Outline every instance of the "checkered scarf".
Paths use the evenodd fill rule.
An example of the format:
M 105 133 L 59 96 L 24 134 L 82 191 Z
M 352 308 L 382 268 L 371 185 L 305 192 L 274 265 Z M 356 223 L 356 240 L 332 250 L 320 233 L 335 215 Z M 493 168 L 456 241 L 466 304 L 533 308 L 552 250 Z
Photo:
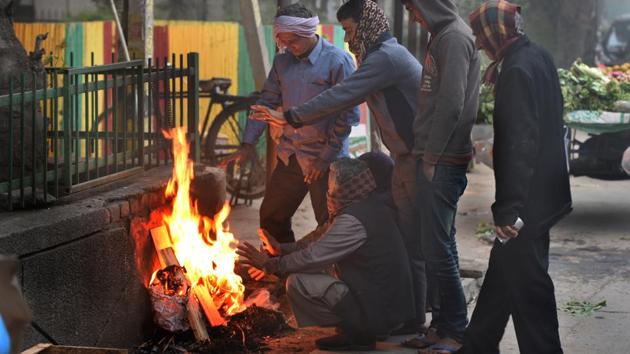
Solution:
M 349 41 L 349 49 L 356 57 L 358 63 L 360 64 L 364 58 L 368 49 L 369 49 L 378 42 L 378 40 L 382 33 L 389 32 L 390 28 L 388 20 L 384 12 L 377 4 L 374 0 L 364 0 L 362 14 L 358 25 L 356 34 L 353 39 Z
M 484 82 L 493 86 L 497 81 L 499 72 L 499 66 L 506 52 L 519 38 L 522 33 L 517 22 L 517 18 L 521 11 L 521 7 L 502 0 L 497 1 L 488 1 L 482 4 L 468 16 L 473 31 L 481 48 L 490 52 L 493 56 L 495 61 L 491 63 L 484 75 Z
M 338 184 L 329 189 L 327 196 L 327 206 L 330 219 L 332 219 L 342 211 L 345 208 L 350 205 L 366 198 L 376 189 L 376 183 L 370 170 L 366 167 L 363 171 L 355 175 L 341 184 Z

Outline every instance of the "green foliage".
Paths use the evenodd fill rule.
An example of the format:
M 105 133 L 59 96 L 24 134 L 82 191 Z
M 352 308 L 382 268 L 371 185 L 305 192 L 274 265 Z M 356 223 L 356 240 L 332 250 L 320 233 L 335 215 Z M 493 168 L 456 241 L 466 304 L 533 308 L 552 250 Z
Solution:
M 493 124 L 494 100 L 494 96 L 493 87 L 482 83 L 480 88 L 479 105 L 477 119 L 476 124 Z
M 561 310 L 575 316 L 581 316 L 586 317 L 591 316 L 594 312 L 598 311 L 607 306 L 606 300 L 603 300 L 597 303 L 592 303 L 589 301 L 585 301 L 571 300 L 561 307 Z
M 615 102 L 620 100 L 627 99 L 630 95 L 630 84 L 608 79 L 599 69 L 589 67 L 578 60 L 573 64 L 569 70 L 561 69 L 558 70 L 564 102 L 565 113 L 578 110 L 605 111 L 614 111 Z

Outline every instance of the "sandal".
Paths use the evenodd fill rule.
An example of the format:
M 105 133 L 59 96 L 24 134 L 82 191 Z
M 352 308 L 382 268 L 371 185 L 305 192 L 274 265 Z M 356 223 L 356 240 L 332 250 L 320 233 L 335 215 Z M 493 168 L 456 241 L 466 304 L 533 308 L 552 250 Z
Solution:
M 418 351 L 419 354 L 452 354 L 457 353 L 462 346 L 461 344 L 451 344 L 442 342 L 440 343 L 436 343 L 430 346 L 425 348 Z
M 415 349 L 423 349 L 431 346 L 437 343 L 434 342 L 429 340 L 427 336 L 426 335 L 422 335 L 403 341 L 400 345 L 403 347 Z

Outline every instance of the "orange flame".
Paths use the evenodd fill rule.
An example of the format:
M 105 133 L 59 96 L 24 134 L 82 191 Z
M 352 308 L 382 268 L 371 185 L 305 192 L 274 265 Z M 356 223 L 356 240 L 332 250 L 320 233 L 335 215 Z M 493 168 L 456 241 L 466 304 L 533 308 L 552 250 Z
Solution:
M 229 214 L 230 208 L 227 202 L 221 211 L 212 219 L 198 214 L 197 205 L 190 199 L 190 185 L 194 175 L 193 163 L 189 158 L 189 145 L 186 140 L 185 130 L 181 128 L 176 128 L 162 133 L 172 141 L 174 158 L 173 176 L 169 181 L 165 193 L 167 197 L 174 197 L 171 214 L 165 214 L 163 218 L 164 222 L 168 227 L 176 256 L 181 265 L 185 267 L 192 285 L 205 284 L 217 308 L 222 309 L 228 315 L 232 315 L 245 309 L 244 300 L 244 288 L 241 277 L 234 273 L 235 263 L 237 258 L 234 235 L 223 225 Z

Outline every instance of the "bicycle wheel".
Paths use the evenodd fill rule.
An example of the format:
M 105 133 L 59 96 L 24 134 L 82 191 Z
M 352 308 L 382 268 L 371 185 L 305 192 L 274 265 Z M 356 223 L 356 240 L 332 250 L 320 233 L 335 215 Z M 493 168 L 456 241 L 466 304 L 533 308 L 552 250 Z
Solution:
M 219 165 L 223 159 L 234 153 L 239 149 L 250 106 L 255 103 L 257 97 L 247 97 L 228 106 L 214 118 L 203 146 L 204 159 L 212 165 Z M 260 198 L 264 195 L 266 178 L 266 144 L 265 139 L 260 139 L 250 159 L 241 163 L 231 162 L 227 165 L 226 172 L 227 189 L 230 194 L 236 197 L 246 199 L 255 199 Z

